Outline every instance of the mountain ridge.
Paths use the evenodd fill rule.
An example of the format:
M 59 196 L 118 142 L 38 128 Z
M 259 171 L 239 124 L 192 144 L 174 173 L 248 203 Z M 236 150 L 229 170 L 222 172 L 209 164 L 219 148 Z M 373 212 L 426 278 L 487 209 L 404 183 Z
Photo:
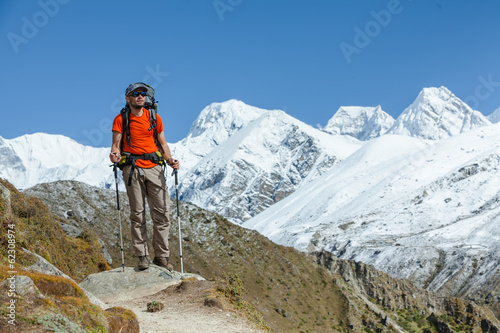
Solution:
M 56 135 L 37 133 L 11 139 L 0 138 L 0 150 L 5 153 L 0 161 L 0 176 L 10 180 L 19 188 L 26 188 L 41 182 L 53 181 L 60 179 L 72 179 L 81 180 L 93 185 L 104 187 L 110 187 L 113 183 L 112 175 L 107 170 L 108 156 L 108 149 L 83 146 L 71 139 Z M 189 170 L 213 149 L 254 120 L 265 114 L 279 112 L 284 112 L 279 110 L 265 110 L 250 106 L 238 100 L 231 100 L 221 103 L 214 103 L 204 108 L 193 124 L 187 137 L 179 142 L 170 144 L 172 154 L 181 161 L 183 170 Z M 445 95 L 453 95 L 447 88 L 424 88 L 418 96 L 425 95 L 424 91 L 437 91 Z M 400 120 L 398 124 L 394 124 L 386 134 L 403 131 L 404 123 Z M 479 121 L 475 126 L 491 124 L 485 117 L 473 117 Z M 52 175 L 55 170 L 50 170 L 51 163 L 57 160 L 60 174 Z M 353 108 L 372 109 L 368 107 L 342 107 L 338 110 Z M 475 115 L 477 111 L 472 112 L 470 108 L 464 107 L 468 113 Z M 48 145 L 55 149 L 49 150 L 43 148 Z M 41 150 L 44 154 L 33 157 Z M 384 114 L 383 110 L 376 108 L 377 112 Z M 40 147 L 30 152 L 30 147 Z M 122 179 L 119 188 L 124 189 Z M 353 126 L 346 124 L 336 124 L 340 126 Z M 412 135 L 407 129 L 405 135 Z M 59 140 L 60 147 L 54 144 Z M 31 168 L 32 164 L 38 168 Z M 395 120 L 402 118 L 403 114 Z M 440 136 L 436 133 L 433 137 Z M 466 104 L 460 101 L 460 105 Z
M 82 181 L 92 185 L 103 187 L 110 187 L 114 182 L 109 166 L 109 148 L 96 148 L 83 145 L 67 137 L 60 135 L 40 133 L 35 133 L 8 140 L 0 137 L 0 152 L 2 152 L 0 159 L 0 177 L 11 181 L 17 188 L 24 189 L 40 183 L 63 179 L 73 179 Z

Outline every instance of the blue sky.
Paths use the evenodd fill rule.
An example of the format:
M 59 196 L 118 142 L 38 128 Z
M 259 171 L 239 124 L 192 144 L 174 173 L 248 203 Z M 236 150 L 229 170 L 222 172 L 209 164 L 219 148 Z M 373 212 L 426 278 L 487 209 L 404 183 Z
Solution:
M 324 125 L 341 105 L 380 106 L 395 118 L 414 100 L 422 88 L 444 85 L 472 107 L 487 115 L 500 106 L 500 30 L 499 26 L 500 0 L 463 1 L 441 0 L 434 1 L 416 0 L 314 0 L 310 1 L 288 0 L 189 0 L 140 1 L 53 0 L 27 1 L 2 0 L 0 4 L 0 86 L 4 101 L 0 126 L 0 136 L 9 139 L 26 134 L 40 132 L 65 135 L 87 145 L 106 147 L 110 145 L 112 120 L 124 104 L 124 90 L 129 83 L 143 81 L 155 86 L 159 112 L 164 120 L 167 142 L 176 142 L 186 136 L 192 123 L 206 105 L 234 98 L 259 108 L 280 109 L 312 126 Z

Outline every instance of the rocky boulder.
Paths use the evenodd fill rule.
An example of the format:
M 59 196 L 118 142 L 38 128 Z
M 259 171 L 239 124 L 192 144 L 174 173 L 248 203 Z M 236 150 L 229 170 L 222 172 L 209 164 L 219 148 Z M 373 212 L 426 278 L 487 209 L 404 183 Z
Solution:
M 182 275 L 178 272 L 168 270 L 157 266 L 151 265 L 148 269 L 141 271 L 134 267 L 119 268 L 89 275 L 80 284 L 81 287 L 89 291 L 103 301 L 107 303 L 114 301 L 121 301 L 154 294 L 172 285 L 179 284 L 184 278 L 195 277 L 199 280 L 205 280 L 200 276 L 186 273 Z

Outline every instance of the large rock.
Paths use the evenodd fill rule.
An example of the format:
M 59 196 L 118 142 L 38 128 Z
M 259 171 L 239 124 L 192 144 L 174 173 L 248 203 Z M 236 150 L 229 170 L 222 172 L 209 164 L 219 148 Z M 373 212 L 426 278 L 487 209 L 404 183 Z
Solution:
M 157 266 L 152 265 L 148 269 L 141 271 L 134 267 L 119 268 L 89 275 L 80 284 L 81 287 L 95 295 L 100 299 L 107 303 L 132 299 L 153 294 L 166 288 L 171 285 L 175 285 L 181 282 L 183 278 L 191 277 L 195 276 L 198 280 L 205 280 L 200 276 L 186 273 L 182 275 L 178 272 L 168 270 Z
M 76 284 L 78 283 L 72 279 L 72 278 L 65 274 L 60 270 L 45 259 L 39 255 L 28 250 L 23 248 L 26 253 L 33 255 L 36 260 L 36 262 L 32 265 L 28 267 L 27 266 L 27 270 L 34 271 L 45 274 L 62 277 L 72 281 Z M 90 302 L 104 309 L 107 307 L 103 302 L 90 292 L 83 287 L 82 288 L 85 294 L 88 298 Z
M 15 293 L 19 296 L 25 297 L 26 295 L 36 294 L 43 297 L 31 278 L 27 276 L 21 275 L 17 275 L 10 278 L 5 279 L 0 285 L 2 287 L 7 289 L 12 288 L 10 289 L 15 289 Z

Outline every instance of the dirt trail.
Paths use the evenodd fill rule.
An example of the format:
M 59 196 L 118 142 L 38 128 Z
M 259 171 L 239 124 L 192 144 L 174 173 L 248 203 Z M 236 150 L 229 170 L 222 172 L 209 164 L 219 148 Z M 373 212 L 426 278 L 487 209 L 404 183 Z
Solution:
M 174 333 L 203 332 L 222 332 L 227 333 L 246 332 L 263 332 L 253 327 L 251 323 L 242 315 L 226 310 L 222 310 L 216 307 L 209 307 L 204 305 L 207 290 L 213 287 L 213 282 L 207 281 L 199 281 L 191 283 L 187 283 L 182 286 L 185 288 L 179 288 L 172 286 L 153 295 L 140 297 L 133 299 L 123 301 L 110 301 L 106 304 L 110 306 L 118 306 L 132 310 L 137 316 L 140 324 L 141 332 L 145 333 L 162 332 Z M 160 302 L 164 305 L 164 309 L 158 312 L 147 312 L 147 304 L 152 301 L 156 301 Z

